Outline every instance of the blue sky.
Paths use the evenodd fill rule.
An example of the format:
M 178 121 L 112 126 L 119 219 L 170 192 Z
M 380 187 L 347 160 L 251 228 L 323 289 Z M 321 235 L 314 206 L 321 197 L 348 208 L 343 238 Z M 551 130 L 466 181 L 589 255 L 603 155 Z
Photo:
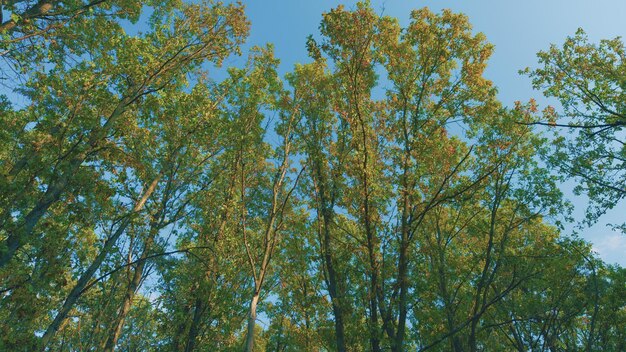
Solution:
M 536 53 L 549 47 L 551 43 L 561 44 L 567 36 L 573 35 L 579 27 L 585 30 L 590 40 L 594 42 L 619 36 L 626 37 L 626 1 L 620 0 L 532 0 L 518 1 L 474 0 L 425 0 L 421 1 L 403 0 L 372 0 L 372 6 L 377 12 L 398 18 L 403 25 L 408 23 L 410 10 L 426 6 L 437 12 L 444 8 L 467 14 L 476 32 L 483 32 L 496 49 L 486 72 L 487 78 L 491 79 L 499 89 L 499 97 L 505 105 L 511 105 L 515 100 L 527 101 L 533 97 L 541 104 L 553 104 L 555 102 L 544 99 L 540 92 L 532 90 L 529 79 L 518 74 L 519 69 L 536 66 Z M 295 63 L 308 61 L 305 45 L 307 34 L 317 35 L 322 13 L 342 3 L 349 9 L 355 6 L 356 1 L 292 0 L 249 0 L 244 2 L 247 14 L 252 24 L 250 37 L 246 46 L 261 45 L 270 42 L 274 44 L 277 57 L 281 59 L 281 70 L 283 74 L 291 70 Z M 622 203 L 605 215 L 598 224 L 582 232 L 582 237 L 592 242 L 595 250 L 605 261 L 626 266 L 626 235 L 610 231 L 606 223 L 620 223 L 626 221 L 626 203 Z M 575 197 L 571 194 L 572 182 L 568 182 L 562 187 L 576 207 L 574 215 L 581 220 L 587 203 L 584 197 Z M 240 60 L 232 59 L 233 64 Z

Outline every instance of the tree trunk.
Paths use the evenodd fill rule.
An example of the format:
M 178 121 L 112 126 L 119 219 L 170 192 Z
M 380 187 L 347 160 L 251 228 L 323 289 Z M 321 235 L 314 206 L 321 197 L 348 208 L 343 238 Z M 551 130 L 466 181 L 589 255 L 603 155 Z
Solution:
M 334 268 L 330 251 L 326 251 L 324 259 L 327 267 L 328 281 L 328 289 L 333 310 L 336 340 L 337 352 L 345 352 L 346 350 L 345 338 L 344 317 L 343 307 L 342 303 L 343 297 L 340 298 L 339 290 L 337 280 L 338 282 L 338 275 Z M 330 245 L 330 241 L 327 240 L 326 248 Z
M 333 212 L 334 196 L 332 191 L 329 192 L 328 180 L 322 172 L 322 167 L 320 159 L 316 159 L 312 162 L 313 178 L 319 201 L 317 206 L 317 210 L 322 222 L 320 233 L 320 248 L 326 273 L 325 279 L 333 310 L 335 334 L 336 348 L 338 352 L 346 352 L 345 334 L 344 311 L 343 293 L 339 285 L 340 280 L 339 275 L 335 267 L 333 260 L 331 232 L 331 226 L 333 222 Z
M 116 120 L 123 114 L 127 105 L 135 99 L 126 97 L 119 101 L 116 107 L 102 127 L 93 131 L 90 136 L 84 151 L 77 151 L 67 166 L 66 171 L 61 173 L 58 177 L 53 177 L 43 196 L 31 210 L 25 216 L 24 223 L 11 232 L 5 241 L 4 248 L 0 247 L 0 268 L 4 267 L 14 256 L 18 249 L 30 241 L 35 227 L 40 220 L 47 212 L 50 207 L 59 200 L 65 191 L 71 179 L 76 173 L 81 165 L 86 159 L 88 154 L 95 149 L 100 141 L 104 139 Z M 141 92 L 139 90 L 136 93 L 137 97 Z
M 378 352 L 382 351 L 380 345 L 380 340 L 378 332 L 378 307 L 376 294 L 377 286 L 378 286 L 377 279 L 377 274 L 373 273 L 370 278 L 371 282 L 370 288 L 371 292 L 370 303 L 370 340 L 371 348 L 372 352 Z
M 46 190 L 43 196 L 31 210 L 26 215 L 23 223 L 11 232 L 5 241 L 5 248 L 0 256 L 0 268 L 4 267 L 12 259 L 19 248 L 30 241 L 35 227 L 43 216 L 46 214 L 51 205 L 59 200 L 68 183 L 68 176 L 62 175 L 59 179 L 53 180 Z M 79 161 L 75 160 L 70 165 L 70 174 L 76 171 L 82 160 Z
M 364 222 L 368 249 L 370 277 L 370 290 L 369 294 L 370 306 L 369 318 L 370 322 L 370 342 L 372 352 L 378 352 L 382 351 L 380 345 L 380 339 L 378 329 L 378 299 L 377 295 L 379 283 L 377 257 L 377 242 L 371 222 L 370 215 L 369 191 L 367 185 L 367 179 L 364 185 L 365 185 L 364 216 Z
M 183 335 L 186 329 L 186 318 L 179 323 L 175 334 L 174 335 L 172 345 L 172 352 L 178 352 L 182 350 L 183 342 Z M 188 315 L 191 309 L 191 303 L 185 304 L 182 310 L 183 312 L 182 316 L 185 317 Z
M 201 297 L 197 297 L 195 302 L 194 311 L 192 322 L 192 324 L 189 330 L 187 341 L 185 348 L 185 352 L 190 352 L 194 350 L 195 346 L 196 339 L 200 328 L 200 323 L 202 315 L 204 312 L 205 306 L 203 301 Z
M 324 224 L 323 233 L 323 256 L 327 274 L 327 280 L 328 290 L 331 301 L 333 311 L 335 332 L 336 347 L 338 352 L 346 352 L 343 301 L 343 295 L 338 284 L 339 280 L 337 271 L 335 269 L 333 261 L 330 230 L 332 210 L 328 209 L 324 209 L 323 214 L 323 220 Z
M 103 247 L 97 256 L 88 268 L 82 275 L 69 294 L 62 307 L 58 312 L 53 321 L 48 327 L 42 338 L 41 343 L 42 350 L 45 350 L 50 341 L 66 318 L 69 313 L 87 285 L 104 260 L 126 228 L 130 223 L 132 216 L 142 210 L 147 200 L 154 191 L 161 177 L 160 174 L 151 184 L 137 203 L 130 214 L 124 219 L 116 231 L 105 243 Z
M 403 232 L 402 237 L 402 241 L 400 247 L 398 272 L 399 292 L 398 308 L 399 312 L 397 330 L 395 335 L 395 339 L 392 345 L 392 351 L 396 352 L 400 352 L 404 350 L 403 348 L 406 326 L 408 298 L 407 296 L 408 282 L 407 271 L 408 273 L 408 254 L 408 238 Z
M 407 296 L 408 286 L 408 257 L 409 239 L 410 223 L 409 219 L 410 215 L 410 207 L 408 183 L 408 160 L 410 156 L 408 149 L 405 149 L 404 173 L 403 178 L 403 191 L 401 223 L 401 238 L 399 252 L 397 281 L 399 285 L 398 320 L 397 329 L 394 340 L 392 344 L 392 351 L 397 352 L 403 351 L 403 345 L 405 336 L 408 300 Z
M 259 297 L 259 292 L 255 289 L 255 293 L 251 301 L 250 306 L 247 327 L 247 334 L 246 341 L 244 349 L 244 352 L 252 352 L 254 349 L 254 332 L 256 324 L 256 311 L 258 303 Z
M 113 324 L 114 327 L 110 333 L 104 349 L 105 352 L 110 352 L 114 351 L 116 345 L 124 325 L 125 319 L 132 305 L 133 300 L 142 280 L 146 263 L 146 259 L 149 253 L 155 237 L 158 231 L 157 227 L 152 227 L 148 236 L 146 239 L 142 253 L 135 269 L 131 281 L 127 287 L 122 305 L 120 309 L 117 317 Z

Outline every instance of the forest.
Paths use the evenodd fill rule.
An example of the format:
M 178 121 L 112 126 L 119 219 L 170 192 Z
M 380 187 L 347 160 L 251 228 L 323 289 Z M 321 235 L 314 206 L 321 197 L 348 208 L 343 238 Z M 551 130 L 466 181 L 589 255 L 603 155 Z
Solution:
M 582 29 L 540 53 L 524 72 L 537 92 L 559 102 L 551 107 L 531 99 L 508 106 L 498 100 L 497 86 L 483 75 L 494 48 L 483 34 L 474 31 L 466 14 L 415 8 L 407 25 L 376 11 L 368 1 L 328 9 L 319 20 L 318 31 L 301 40 L 309 55 L 282 75 L 272 44 L 245 48 L 251 25 L 243 3 L 202 0 L 0 0 L 0 351 L 568 351 L 626 351 L 626 269 L 602 261 L 589 243 L 565 231 L 573 207 L 560 185 L 571 180 L 590 201 L 580 228 L 591 225 L 626 199 L 626 50 L 620 38 L 591 42 Z M 612 228 L 626 234 L 626 219 Z M 231 65 L 230 57 L 242 57 L 242 65 Z

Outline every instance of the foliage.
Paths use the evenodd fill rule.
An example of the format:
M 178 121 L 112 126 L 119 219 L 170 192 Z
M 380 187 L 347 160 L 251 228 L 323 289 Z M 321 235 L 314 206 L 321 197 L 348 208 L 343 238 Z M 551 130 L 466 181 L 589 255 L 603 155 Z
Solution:
M 580 187 L 596 203 L 590 221 L 623 197 L 622 92 L 624 46 L 617 40 L 588 45 L 582 33 L 539 57 L 544 67 L 530 73 L 536 85 L 562 101 L 564 114 L 546 110 L 546 119 L 569 118 L 569 125 L 552 119 L 546 124 L 571 126 L 581 133 L 557 140 L 554 148 L 529 125 L 537 124 L 536 103 L 501 106 L 493 83 L 482 76 L 493 48 L 481 34 L 474 33 L 467 17 L 447 10 L 437 14 L 427 9 L 414 10 L 406 28 L 390 17 L 378 15 L 366 1 L 351 9 L 340 6 L 323 15 L 319 36 L 310 36 L 306 43 L 311 61 L 297 65 L 281 80 L 271 44 L 251 49 L 245 66 L 219 68 L 230 55 L 238 54 L 249 28 L 241 3 L 165 1 L 66 1 L 9 1 L 1 4 L 10 17 L 0 22 L 0 53 L 5 59 L 2 79 L 15 79 L 0 102 L 0 350 L 267 351 L 469 351 L 624 350 L 626 323 L 624 269 L 600 262 L 587 243 L 562 236 L 562 223 L 570 208 L 558 187 L 558 177 L 549 166 L 584 180 Z M 220 81 L 212 76 L 215 69 L 224 74 Z M 26 103 L 15 105 L 15 93 Z
M 592 202 L 587 215 L 587 223 L 592 223 L 626 197 L 626 147 L 625 140 L 626 117 L 625 94 L 626 84 L 624 80 L 626 51 L 622 39 L 603 40 L 597 45 L 589 42 L 584 31 L 580 28 L 575 35 L 568 38 L 561 47 L 553 46 L 547 51 L 538 53 L 540 68 L 526 71 L 533 80 L 534 87 L 543 91 L 544 95 L 557 98 L 563 109 L 560 113 L 552 107 L 547 107 L 544 111 L 545 124 L 556 129 L 556 138 L 553 151 L 548 156 L 548 161 L 563 173 L 580 181 L 574 189 L 577 194 L 586 194 Z

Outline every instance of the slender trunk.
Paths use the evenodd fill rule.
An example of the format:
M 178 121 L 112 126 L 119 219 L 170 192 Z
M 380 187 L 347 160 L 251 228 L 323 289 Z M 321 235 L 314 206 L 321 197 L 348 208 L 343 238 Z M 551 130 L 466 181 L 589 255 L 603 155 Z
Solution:
M 65 319 L 89 282 L 119 238 L 123 234 L 130 222 L 132 216 L 142 210 L 147 200 L 154 191 L 161 177 L 160 175 L 155 178 L 133 209 L 133 210 L 122 222 L 116 231 L 105 243 L 103 247 L 97 256 L 85 272 L 81 276 L 76 284 L 68 295 L 62 307 L 58 312 L 53 321 L 48 327 L 42 338 L 41 342 L 42 350 L 44 350 Z
M 98 341 L 96 351 L 100 351 L 104 350 L 107 340 L 107 336 L 106 331 L 102 331 L 100 327 L 106 324 L 106 321 L 102 322 L 101 319 L 107 319 L 108 317 L 104 315 L 108 308 L 112 303 L 112 301 L 106 298 L 110 297 L 114 297 L 116 295 L 117 289 L 120 284 L 119 282 L 114 282 L 110 289 L 108 293 L 104 293 L 105 303 L 101 305 L 97 318 L 93 323 L 92 333 L 90 339 L 96 338 Z M 88 346 L 93 346 L 93 344 L 88 344 Z
M 407 271 L 408 265 L 407 261 L 408 253 L 408 239 L 403 235 L 402 242 L 400 248 L 398 273 L 399 289 L 398 314 L 399 312 L 397 330 L 395 336 L 395 340 L 392 346 L 392 351 L 396 352 L 400 352 L 404 350 L 403 348 L 406 326 L 408 299 L 407 293 L 408 285 Z
M 113 126 L 114 122 L 124 113 L 126 106 L 134 99 L 127 97 L 120 100 L 115 108 L 103 126 L 91 132 L 86 147 L 83 151 L 77 151 L 70 160 L 66 170 L 56 177 L 52 179 L 42 198 L 38 202 L 26 215 L 24 219 L 24 223 L 20 225 L 10 233 L 5 241 L 4 248 L 0 247 L 0 268 L 4 267 L 14 256 L 18 249 L 31 241 L 35 227 L 51 206 L 58 201 L 66 190 L 71 179 L 77 172 L 80 166 L 86 159 L 90 152 L 93 151 L 101 140 L 106 139 L 106 135 Z M 141 93 L 137 90 L 136 94 Z
M 363 155 L 360 173 L 361 189 L 363 193 L 363 210 L 361 218 L 364 226 L 366 235 L 369 264 L 370 285 L 369 300 L 370 307 L 369 318 L 371 351 L 376 352 L 381 352 L 378 324 L 378 297 L 377 297 L 379 285 L 378 250 L 378 241 L 372 221 L 372 209 L 370 181 L 368 173 L 372 166 L 369 162 L 369 158 L 370 152 L 368 146 L 372 141 L 369 134 L 370 128 L 364 119 L 359 106 L 359 92 L 356 90 L 352 91 L 354 101 L 347 100 L 354 105 L 354 112 L 358 122 L 358 126 L 361 140 L 360 151 Z M 355 74 L 353 78 L 353 86 L 357 87 L 359 83 Z
M 379 283 L 378 282 L 378 271 L 377 262 L 375 257 L 376 249 L 376 245 L 374 236 L 372 232 L 369 216 L 369 205 L 366 200 L 365 209 L 366 214 L 365 219 L 366 230 L 370 269 L 370 293 L 369 297 L 370 303 L 370 312 L 369 316 L 370 322 L 370 338 L 371 348 L 373 352 L 381 352 L 379 333 L 378 332 L 378 303 L 377 292 Z
M 332 210 L 326 209 L 323 212 L 323 220 L 324 224 L 323 233 L 323 256 L 327 274 L 327 283 L 333 311 L 334 318 L 336 347 L 338 352 L 346 352 L 343 303 L 343 294 L 340 292 L 338 274 L 333 263 L 332 248 L 330 230 Z
M 344 312 L 343 292 L 339 286 L 339 274 L 335 268 L 333 258 L 331 232 L 331 226 L 333 222 L 333 216 L 334 192 L 328 192 L 328 180 L 322 172 L 321 160 L 316 159 L 312 164 L 314 182 L 319 201 L 317 206 L 318 214 L 321 219 L 321 225 L 319 229 L 320 235 L 320 248 L 326 275 L 325 279 L 333 310 L 336 348 L 338 352 L 346 352 Z
M 35 227 L 51 206 L 58 201 L 65 190 L 68 183 L 68 177 L 63 175 L 58 179 L 51 182 L 43 196 L 31 210 L 26 215 L 23 223 L 11 232 L 5 241 L 5 248 L 0 255 L 0 268 L 4 267 L 15 255 L 19 248 L 30 241 L 34 231 Z M 70 166 L 70 174 L 74 172 L 81 163 L 75 160 Z
M 135 293 L 140 283 L 143 271 L 143 262 L 138 264 L 139 267 L 135 271 L 131 282 L 126 291 L 121 309 L 114 323 L 114 327 L 110 333 L 104 348 L 104 352 L 110 352 L 114 351 L 116 345 L 122 330 L 126 316 L 130 310 Z
M 256 273 L 256 265 L 248 243 L 246 231 L 246 212 L 247 214 L 245 194 L 246 189 L 245 170 L 245 166 L 242 161 L 241 170 L 241 201 L 242 205 L 241 224 L 241 230 L 243 237 L 249 264 L 253 275 L 255 290 L 250 306 L 247 331 L 246 343 L 244 351 L 251 352 L 254 347 L 254 330 L 256 319 L 256 311 L 261 290 L 263 286 L 278 239 L 277 232 L 282 225 L 285 208 L 290 197 L 297 184 L 298 180 L 304 169 L 302 169 L 294 181 L 292 188 L 286 192 L 283 199 L 279 199 L 283 189 L 285 178 L 289 168 L 289 160 L 290 146 L 289 139 L 285 137 L 283 148 L 283 157 L 281 165 L 278 169 L 273 182 L 271 206 L 268 210 L 269 216 L 265 228 L 263 240 L 263 256 L 259 268 L 258 276 Z M 290 120 L 288 129 L 285 135 L 290 136 L 291 125 L 294 120 Z
M 378 284 L 377 279 L 378 279 L 376 273 L 372 273 L 370 280 L 371 284 L 370 285 L 371 294 L 370 301 L 370 338 L 371 350 L 374 352 L 378 352 L 382 351 L 380 345 L 380 340 L 378 330 L 378 307 L 376 293 L 377 288 Z
M 180 323 L 177 328 L 176 332 L 174 335 L 172 345 L 172 352 L 178 352 L 182 350 L 183 342 L 183 335 L 186 329 L 186 319 L 182 319 Z M 191 304 L 185 304 L 182 310 L 183 314 L 181 315 L 186 318 L 191 309 Z
M 456 323 L 454 315 L 454 309 L 452 306 L 453 303 L 448 290 L 448 282 L 445 270 L 446 266 L 445 253 L 445 248 L 442 248 L 441 244 L 438 239 L 438 248 L 437 268 L 439 279 L 439 288 L 441 296 L 444 302 L 444 309 L 446 316 L 447 328 L 448 332 L 452 334 L 449 339 L 451 344 L 451 351 L 458 352 L 462 352 L 463 350 L 461 342 L 457 334 L 452 333 L 456 327 Z
M 406 325 L 408 299 L 407 295 L 408 285 L 408 259 L 409 237 L 410 226 L 409 221 L 410 206 L 408 190 L 408 162 L 405 161 L 410 156 L 406 155 L 404 166 L 403 189 L 403 193 L 401 223 L 401 238 L 398 262 L 398 273 L 397 281 L 399 285 L 398 318 L 398 323 L 394 341 L 392 345 L 392 351 L 397 352 L 403 351 L 403 347 Z
M 195 350 L 196 340 L 202 325 L 202 318 L 211 303 L 206 296 L 202 297 L 199 292 L 204 292 L 204 290 L 199 290 L 197 286 L 194 292 L 196 297 L 193 309 L 193 315 L 187 336 L 184 351 L 189 352 Z M 213 246 L 217 246 L 223 236 L 227 223 L 230 218 L 232 208 L 229 206 L 224 206 L 224 210 L 220 216 L 220 222 L 215 236 L 212 240 Z M 209 259 L 209 264 L 206 272 L 204 278 L 210 284 L 211 277 L 214 273 L 219 278 L 219 265 L 217 257 L 211 256 Z M 235 169 L 231 170 L 232 175 L 230 181 L 230 185 L 226 191 L 225 196 L 225 200 L 231 200 L 233 196 L 235 188 L 237 175 Z M 181 349 L 182 342 L 178 341 L 177 347 L 177 351 Z M 184 328 L 179 330 L 180 335 L 184 332 Z M 202 282 L 198 281 L 196 285 L 200 286 Z M 180 337 L 176 338 L 180 341 Z M 209 290 L 212 288 L 209 285 Z M 209 240 L 207 237 L 205 240 Z M 239 162 L 237 161 L 235 165 Z
M 48 327 L 42 338 L 42 345 L 44 350 L 67 316 L 82 293 L 82 291 L 87 285 L 108 254 L 114 246 L 114 244 L 124 231 L 130 222 L 127 218 L 122 223 L 118 229 L 105 243 L 102 249 L 88 268 L 81 276 L 76 284 L 68 295 L 62 307 L 58 312 L 53 321 Z
M 377 295 L 379 283 L 377 257 L 376 259 L 377 247 L 376 238 L 371 223 L 370 214 L 369 191 L 367 185 L 367 178 L 365 178 L 364 189 L 365 187 L 364 214 L 364 221 L 367 243 L 370 269 L 370 289 L 369 296 L 370 310 L 369 314 L 370 326 L 370 338 L 371 350 L 374 352 L 378 352 L 382 351 L 380 345 L 380 339 L 378 329 L 378 299 Z
M 340 297 L 338 283 L 338 275 L 332 263 L 332 257 L 329 249 L 330 245 L 330 241 L 328 231 L 325 231 L 325 254 L 324 258 L 327 269 L 328 279 L 328 289 L 331 300 L 334 318 L 336 345 L 338 352 L 346 352 L 344 318 L 343 305 L 342 303 L 343 297 Z
M 311 324 L 308 310 L 305 310 L 304 315 L 306 331 L 305 338 L 305 346 L 307 351 L 311 349 L 310 344 L 311 346 L 310 339 Z M 309 293 L 305 292 L 305 297 L 307 297 Z M 281 323 L 283 318 L 281 316 Z
M 381 352 L 379 333 L 378 330 L 378 298 L 377 296 L 379 284 L 378 269 L 378 257 L 377 259 L 378 245 L 376 235 L 372 223 L 371 214 L 370 191 L 368 176 L 368 151 L 365 143 L 367 143 L 364 127 L 362 125 L 364 156 L 362 174 L 363 193 L 364 193 L 362 217 L 366 235 L 369 264 L 370 287 L 369 298 L 370 310 L 369 315 L 371 351 L 376 352 Z
M 247 327 L 247 334 L 246 341 L 244 349 L 244 352 L 252 352 L 254 349 L 254 331 L 256 323 L 256 311 L 258 303 L 259 298 L 259 294 L 258 290 L 255 290 L 255 293 L 251 301 L 250 306 Z
M 205 305 L 201 297 L 198 297 L 195 302 L 194 308 L 194 312 L 191 326 L 189 332 L 184 352 L 190 352 L 194 350 L 195 346 L 196 339 L 200 328 L 200 324 L 201 318 L 204 312 Z
M 208 294 L 204 297 L 200 297 L 200 293 L 196 293 L 197 295 L 194 305 L 194 310 L 191 324 L 188 333 L 184 351 L 189 352 L 193 351 L 195 347 L 197 337 L 200 331 L 203 316 L 207 308 L 210 307 L 211 302 L 207 299 Z M 227 222 L 230 217 L 231 207 L 225 206 L 221 216 L 221 220 L 217 230 L 216 235 L 213 239 L 213 245 L 217 246 L 223 236 Z M 216 276 L 216 280 L 219 276 L 219 268 L 218 257 L 212 256 L 209 260 L 209 265 L 204 277 L 204 278 L 210 286 L 211 277 L 214 273 Z M 236 178 L 236 174 L 233 170 L 230 186 L 226 192 L 226 199 L 231 199 L 234 193 Z M 196 290 L 196 292 L 204 292 L 204 290 Z M 211 288 L 209 285 L 209 291 Z
M 509 326 L 509 332 L 513 335 L 515 346 L 518 352 L 523 352 L 527 350 L 522 339 L 516 330 L 513 325 L 514 323 Z M 460 351 L 462 350 L 457 350 Z
M 131 308 L 133 300 L 142 280 L 146 263 L 146 259 L 149 253 L 155 237 L 158 231 L 154 226 L 146 239 L 143 250 L 132 277 L 131 281 L 127 287 L 122 305 L 118 315 L 113 324 L 114 327 L 110 333 L 104 349 L 105 352 L 110 352 L 114 351 L 116 345 L 124 325 L 125 320 Z
M 498 182 L 496 182 L 495 197 L 490 213 L 490 227 L 488 235 L 488 242 L 486 250 L 486 254 L 485 263 L 482 270 L 481 276 L 477 285 L 475 298 L 469 336 L 468 341 L 470 351 L 474 352 L 478 350 L 476 339 L 476 332 L 478 324 L 482 317 L 482 313 L 486 309 L 487 290 L 493 275 L 488 274 L 493 272 L 491 268 L 493 259 L 494 242 L 496 231 L 495 225 L 497 220 L 497 214 L 500 202 L 500 186 Z

